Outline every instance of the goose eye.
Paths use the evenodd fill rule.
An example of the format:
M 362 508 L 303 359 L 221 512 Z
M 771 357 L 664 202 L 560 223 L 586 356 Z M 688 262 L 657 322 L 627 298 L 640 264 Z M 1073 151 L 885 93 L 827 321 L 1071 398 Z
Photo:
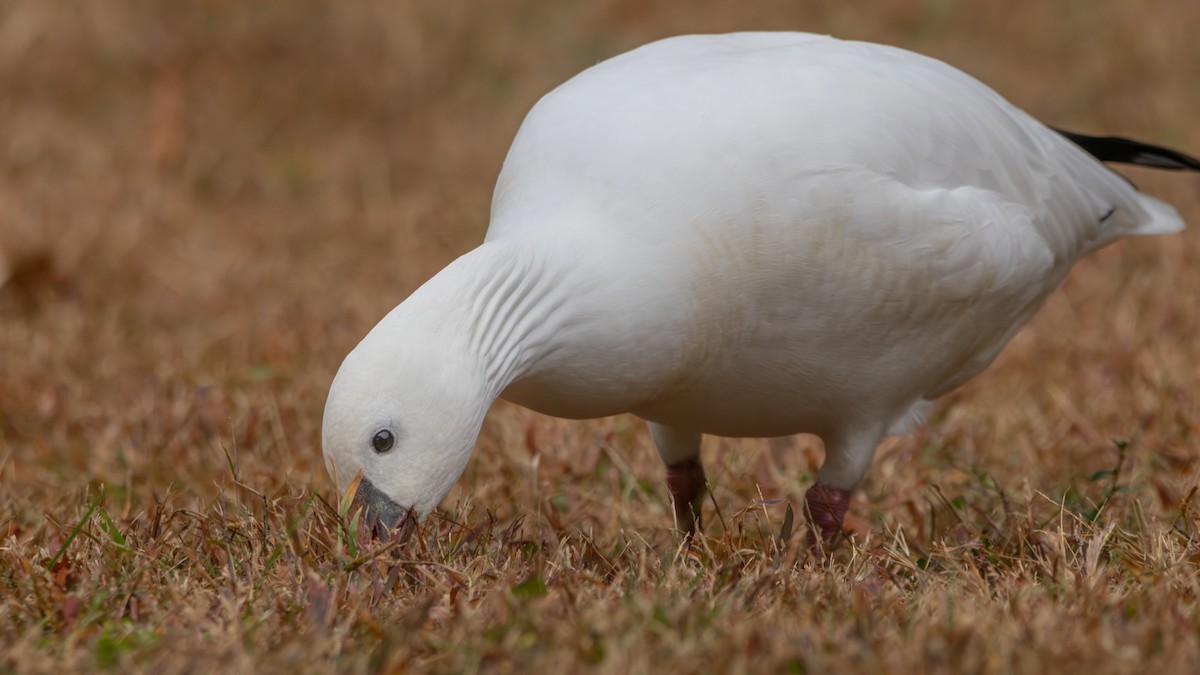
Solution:
M 375 451 L 381 454 L 387 452 L 393 447 L 395 439 L 393 434 L 390 430 L 384 429 L 377 432 L 372 439 L 372 445 Z

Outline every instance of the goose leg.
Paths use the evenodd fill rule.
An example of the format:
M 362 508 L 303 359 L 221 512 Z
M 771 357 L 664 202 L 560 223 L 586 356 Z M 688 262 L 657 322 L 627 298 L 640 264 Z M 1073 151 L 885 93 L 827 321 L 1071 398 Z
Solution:
M 832 435 L 825 439 L 826 457 L 817 477 L 817 481 L 805 494 L 805 509 L 809 527 L 807 542 L 810 550 L 817 555 L 828 555 L 842 531 L 842 524 L 849 505 L 852 490 L 858 485 L 873 459 L 876 447 L 883 436 L 883 431 L 844 436 Z
M 675 527 L 690 536 L 702 528 L 701 507 L 706 490 L 706 479 L 700 459 L 700 434 L 650 422 L 648 426 L 657 450 L 667 468 L 667 481 L 674 507 Z

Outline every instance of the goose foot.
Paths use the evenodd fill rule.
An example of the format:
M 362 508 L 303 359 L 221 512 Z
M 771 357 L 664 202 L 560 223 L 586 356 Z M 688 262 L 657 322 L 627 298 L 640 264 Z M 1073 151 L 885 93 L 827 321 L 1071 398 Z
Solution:
M 676 527 L 689 537 L 701 529 L 701 507 L 706 488 L 706 478 L 699 459 L 690 459 L 667 466 L 667 481 L 674 506 Z
M 836 539 L 842 533 L 842 523 L 848 508 L 850 499 L 850 491 L 817 482 L 808 490 L 805 497 L 806 514 L 809 522 L 808 546 L 814 555 L 827 556 L 832 549 Z

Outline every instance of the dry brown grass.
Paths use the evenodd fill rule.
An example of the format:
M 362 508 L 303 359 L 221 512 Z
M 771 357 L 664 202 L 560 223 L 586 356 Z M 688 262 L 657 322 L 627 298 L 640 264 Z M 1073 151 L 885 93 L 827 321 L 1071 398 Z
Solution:
M 951 60 L 1047 121 L 1083 130 L 1116 131 L 1200 151 L 1200 61 L 1195 40 L 1200 8 L 1194 0 L 970 3 L 940 2 L 434 2 L 11 0 L 0 6 L 0 250 L 8 279 L 0 291 L 0 671 L 56 672 L 104 667 L 162 672 L 486 671 L 729 672 L 1182 672 L 1200 662 L 1197 436 L 1200 431 L 1200 342 L 1195 340 L 1200 234 L 1124 242 L 1087 260 L 992 370 L 942 403 L 927 431 L 886 443 L 850 511 L 858 536 L 826 570 L 798 558 L 799 533 L 780 539 L 787 505 L 797 503 L 821 457 L 817 443 L 714 440 L 704 449 L 715 491 L 702 549 L 682 552 L 671 532 L 662 470 L 641 424 L 629 417 L 570 424 L 501 404 L 492 413 L 467 474 L 415 543 L 400 549 L 362 541 L 345 522 L 319 456 L 319 422 L 327 386 L 342 357 L 379 317 L 437 269 L 481 240 L 491 184 L 522 115 L 543 91 L 595 60 L 668 33 L 787 27 L 890 42 Z M 1140 172 L 1135 178 L 1200 228 L 1200 180 Z

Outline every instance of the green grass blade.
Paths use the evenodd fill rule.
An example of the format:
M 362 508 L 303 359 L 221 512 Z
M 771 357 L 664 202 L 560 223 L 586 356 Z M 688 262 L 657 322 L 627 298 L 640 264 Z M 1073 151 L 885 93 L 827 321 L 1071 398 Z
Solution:
M 82 530 L 85 525 L 90 519 L 92 515 L 99 506 L 104 494 L 103 484 L 101 486 L 96 496 L 89 506 L 84 515 L 73 529 L 57 552 L 46 566 L 47 569 L 52 569 L 57 563 L 70 545 Z

